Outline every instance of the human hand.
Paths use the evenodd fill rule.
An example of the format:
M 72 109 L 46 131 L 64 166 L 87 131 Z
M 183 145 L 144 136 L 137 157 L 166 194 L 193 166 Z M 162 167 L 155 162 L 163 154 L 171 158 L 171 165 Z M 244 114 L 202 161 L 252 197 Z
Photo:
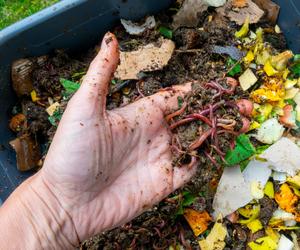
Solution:
M 118 43 L 114 35 L 108 33 L 103 40 L 101 50 L 90 66 L 81 87 L 69 102 L 58 128 L 42 168 L 30 185 L 43 203 L 50 204 L 54 200 L 55 206 L 59 206 L 60 214 L 64 217 L 63 234 L 72 245 L 104 230 L 112 228 L 127 222 L 155 204 L 189 180 L 195 172 L 196 165 L 188 167 L 173 167 L 170 145 L 170 132 L 164 118 L 166 113 L 178 106 L 177 97 L 190 89 L 189 85 L 178 87 L 168 91 L 164 90 L 152 96 L 143 98 L 136 102 L 121 108 L 110 111 L 106 111 L 106 98 L 109 83 L 119 61 Z M 70 234 L 66 231 L 75 230 Z M 51 198 L 44 193 L 50 194 Z

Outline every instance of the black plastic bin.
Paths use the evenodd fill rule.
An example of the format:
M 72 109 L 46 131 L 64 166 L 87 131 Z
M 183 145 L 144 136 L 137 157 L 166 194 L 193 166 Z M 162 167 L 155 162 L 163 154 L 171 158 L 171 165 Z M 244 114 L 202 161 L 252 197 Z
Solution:
M 65 0 L 1 31 L 0 32 L 0 205 L 2 200 L 5 200 L 12 191 L 25 179 L 33 173 L 20 173 L 16 167 L 16 163 L 15 154 L 8 144 L 8 143 L 14 136 L 8 128 L 8 114 L 10 109 L 15 103 L 16 99 L 11 87 L 10 76 L 10 65 L 15 59 L 46 54 L 56 48 L 67 48 L 71 50 L 82 50 L 99 42 L 103 34 L 117 23 L 120 18 L 131 19 L 137 19 L 143 17 L 144 15 L 158 12 L 168 7 L 172 0 Z M 300 53 L 300 0 L 276 0 L 281 6 L 281 12 L 279 20 L 280 26 L 288 38 L 290 48 L 296 53 Z

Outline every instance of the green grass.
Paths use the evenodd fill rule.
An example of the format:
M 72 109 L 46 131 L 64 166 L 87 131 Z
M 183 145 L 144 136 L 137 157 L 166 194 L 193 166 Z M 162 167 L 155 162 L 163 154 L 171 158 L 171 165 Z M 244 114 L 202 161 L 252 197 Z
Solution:
M 38 11 L 55 3 L 59 1 L 60 0 L 0 0 L 0 30 L 28 16 L 33 14 Z

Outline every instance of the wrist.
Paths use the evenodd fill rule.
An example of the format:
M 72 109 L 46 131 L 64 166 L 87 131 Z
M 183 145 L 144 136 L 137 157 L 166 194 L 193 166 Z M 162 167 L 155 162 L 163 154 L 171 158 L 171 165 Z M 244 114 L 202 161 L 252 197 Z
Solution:
M 39 174 L 36 174 L 19 187 L 4 204 L 0 211 L 0 219 L 5 218 L 5 223 L 0 226 L 0 239 L 2 234 L 3 240 L 2 238 L 3 245 L 9 237 L 18 249 L 19 240 L 23 250 L 24 249 L 74 249 L 79 243 L 76 231 L 73 225 L 72 219 L 62 207 L 55 196 L 43 181 Z

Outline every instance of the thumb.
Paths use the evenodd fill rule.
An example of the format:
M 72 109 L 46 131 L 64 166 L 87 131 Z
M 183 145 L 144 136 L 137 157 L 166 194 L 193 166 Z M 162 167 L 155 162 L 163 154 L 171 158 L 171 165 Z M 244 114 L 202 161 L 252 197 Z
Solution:
M 91 63 L 87 73 L 85 76 L 79 91 L 78 92 L 82 99 L 88 99 L 88 101 L 93 103 L 99 110 L 100 107 L 100 112 L 102 115 L 105 111 L 106 105 L 106 95 L 107 97 L 109 83 L 116 69 L 119 62 L 119 54 L 118 43 L 116 37 L 112 33 L 108 32 L 105 35 L 102 41 L 101 48 L 98 54 Z

